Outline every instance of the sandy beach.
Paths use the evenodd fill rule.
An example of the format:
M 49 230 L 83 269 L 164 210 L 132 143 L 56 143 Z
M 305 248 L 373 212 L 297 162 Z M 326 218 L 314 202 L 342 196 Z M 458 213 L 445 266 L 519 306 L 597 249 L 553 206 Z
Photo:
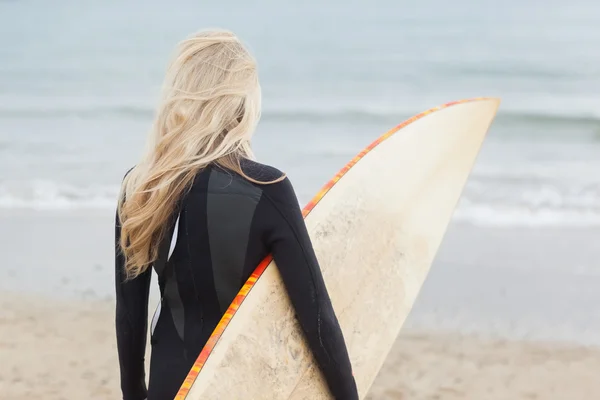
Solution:
M 598 229 L 488 229 L 452 224 L 436 261 L 399 339 L 371 390 L 368 399 L 412 400 L 455 399 L 562 399 L 572 400 L 600 398 L 600 385 L 596 375 L 600 368 L 599 315 L 596 310 L 600 277 L 596 271 L 597 252 L 593 245 L 600 236 Z M 110 212 L 50 213 L 20 213 L 0 214 L 0 242 L 5 250 L 5 261 L 0 268 L 0 399 L 119 399 L 118 367 L 114 335 L 113 262 L 111 253 L 112 217 Z M 578 253 L 569 253 L 569 248 L 578 248 Z
M 367 398 L 371 400 L 380 399 L 529 399 L 591 399 L 600 397 L 600 383 L 597 379 L 597 372 L 600 368 L 600 349 L 557 344 L 485 339 L 481 337 L 453 334 L 431 333 L 408 330 L 402 333 Z M 0 336 L 0 399 L 12 400 L 40 398 L 51 400 L 92 399 L 104 400 L 120 398 L 111 301 L 88 301 L 77 304 L 37 297 L 12 294 L 1 297 Z

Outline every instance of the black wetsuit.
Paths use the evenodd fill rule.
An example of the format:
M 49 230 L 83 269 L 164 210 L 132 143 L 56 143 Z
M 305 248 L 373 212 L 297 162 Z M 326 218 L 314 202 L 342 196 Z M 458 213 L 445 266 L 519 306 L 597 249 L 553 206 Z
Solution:
M 134 279 L 124 283 L 123 258 L 116 247 L 116 326 L 123 400 L 162 400 L 173 399 L 195 360 L 227 308 L 241 287 L 262 259 L 270 253 L 274 256 L 307 340 L 335 398 L 346 400 L 358 399 L 345 342 L 329 298 L 301 213 L 295 193 L 289 180 L 264 185 L 254 184 L 239 175 L 211 165 L 197 175 L 191 189 L 182 200 L 171 225 L 154 267 L 157 271 L 161 295 L 161 311 L 151 336 L 152 352 L 148 390 L 145 383 L 144 358 L 147 332 L 148 298 L 151 273 L 150 269 Z M 259 181 L 273 180 L 283 175 L 279 170 L 245 160 L 242 165 L 245 174 Z M 171 257 L 167 259 L 170 240 L 176 225 L 177 237 Z M 116 239 L 118 244 L 121 229 L 116 225 Z

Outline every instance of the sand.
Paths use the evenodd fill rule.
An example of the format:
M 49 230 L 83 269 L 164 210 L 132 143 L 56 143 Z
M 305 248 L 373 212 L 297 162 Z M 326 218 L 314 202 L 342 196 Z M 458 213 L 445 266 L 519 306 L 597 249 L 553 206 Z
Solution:
M 404 331 L 400 337 L 372 388 L 368 399 L 553 399 L 570 400 L 600 398 L 600 381 L 596 378 L 600 367 L 600 349 L 559 344 L 501 340 L 447 333 Z M 89 301 L 76 304 L 40 297 L 4 294 L 0 300 L 0 400 L 39 399 L 120 399 L 116 352 L 113 327 L 113 305 L 111 301 Z

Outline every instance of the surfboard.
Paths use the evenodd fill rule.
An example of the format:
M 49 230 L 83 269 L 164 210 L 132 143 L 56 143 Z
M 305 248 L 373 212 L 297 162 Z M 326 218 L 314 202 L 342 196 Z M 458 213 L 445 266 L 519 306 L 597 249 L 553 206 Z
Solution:
M 306 224 L 337 316 L 345 338 L 360 396 L 365 396 L 396 339 L 426 277 L 486 134 L 499 106 L 499 99 L 480 98 L 452 102 L 418 114 L 385 133 L 342 168 L 303 209 Z M 203 349 L 176 396 L 178 400 L 330 399 L 331 395 L 306 343 L 274 261 L 268 256 L 256 269 L 234 300 Z

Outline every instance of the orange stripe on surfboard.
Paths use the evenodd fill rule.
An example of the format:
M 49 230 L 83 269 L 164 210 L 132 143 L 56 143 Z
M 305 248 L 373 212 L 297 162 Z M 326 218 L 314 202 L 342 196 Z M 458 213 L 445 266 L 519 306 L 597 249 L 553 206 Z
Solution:
M 256 283 L 272 260 L 272 256 L 270 254 L 261 262 L 248 279 L 234 299 L 208 340 L 188 374 L 174 400 L 185 400 L 192 386 L 229 323 L 243 302 L 250 291 Z M 302 213 L 305 218 L 334 185 L 359 161 L 368 153 L 381 143 L 406 126 L 434 112 L 459 104 L 485 100 L 487 98 L 475 98 L 450 102 L 430 109 L 412 117 L 393 128 L 381 136 L 358 154 L 335 175 L 330 181 L 326 183 L 312 200 L 303 208 Z

